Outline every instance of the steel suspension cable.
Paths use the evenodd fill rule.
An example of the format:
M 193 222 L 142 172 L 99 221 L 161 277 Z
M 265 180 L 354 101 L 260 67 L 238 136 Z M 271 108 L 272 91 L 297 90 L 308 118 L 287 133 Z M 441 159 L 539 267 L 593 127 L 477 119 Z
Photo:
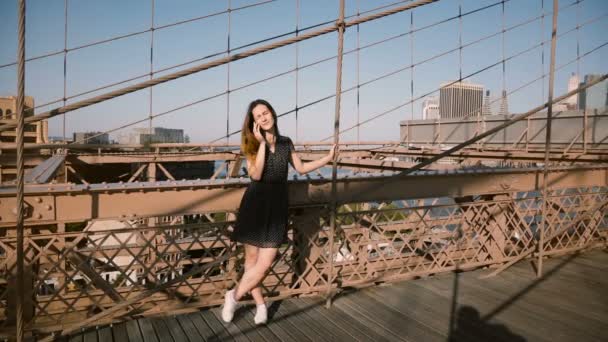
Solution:
M 109 92 L 86 100 L 80 101 L 64 107 L 59 108 L 36 115 L 27 118 L 26 123 L 38 121 L 56 116 L 66 112 L 82 108 L 140 90 L 186 76 L 221 65 L 272 50 L 301 41 L 327 34 L 338 30 L 338 25 L 329 27 L 271 44 L 262 46 L 245 52 L 233 55 L 167 75 L 151 80 L 143 82 L 121 89 Z M 439 0 L 419 0 L 409 4 L 353 20 L 349 22 L 345 22 L 345 28 L 360 23 L 364 23 L 427 4 L 438 1 Z M 0 132 L 14 128 L 14 124 L 8 124 L 0 127 Z

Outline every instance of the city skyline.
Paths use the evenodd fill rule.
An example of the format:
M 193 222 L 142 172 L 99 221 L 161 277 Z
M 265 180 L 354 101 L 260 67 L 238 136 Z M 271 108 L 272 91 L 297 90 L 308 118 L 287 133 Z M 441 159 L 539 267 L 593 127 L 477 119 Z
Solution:
M 387 136 L 397 138 L 399 120 L 422 117 L 419 109 L 426 93 L 436 89 L 441 82 L 470 74 L 498 60 L 515 54 L 539 42 L 550 38 L 550 16 L 521 26 L 506 33 L 503 53 L 501 35 L 463 49 L 461 62 L 457 52 L 423 63 L 428 58 L 458 45 L 459 37 L 464 45 L 503 28 L 502 6 L 494 1 L 442 1 L 413 11 L 414 29 L 446 19 L 444 24 L 414 32 L 412 52 L 409 35 L 360 51 L 358 74 L 356 52 L 346 55 L 344 61 L 343 90 L 365 82 L 414 61 L 415 67 L 382 80 L 343 95 L 341 127 L 348 128 L 365 119 L 415 98 L 399 110 L 360 126 L 361 140 L 372 140 Z M 268 98 L 279 114 L 288 112 L 299 107 L 330 95 L 335 87 L 335 59 L 299 71 L 296 96 L 295 72 L 291 72 L 267 82 L 240 90 L 234 90 L 252 82 L 295 67 L 296 46 L 292 45 L 242 61 L 235 62 L 155 87 L 152 91 L 144 90 L 98 105 L 67 114 L 66 135 L 76 131 L 97 130 L 105 131 L 138 120 L 145 120 L 151 112 L 156 115 L 195 101 L 226 92 L 230 68 L 230 99 L 228 105 L 226 95 L 153 119 L 152 126 L 183 127 L 194 142 L 207 142 L 230 132 L 240 129 L 246 104 L 256 98 Z M 157 70 L 215 53 L 221 54 L 204 61 L 226 56 L 220 52 L 227 48 L 228 14 L 221 14 L 204 21 L 156 30 L 154 36 L 154 54 L 150 57 L 150 33 L 88 48 L 69 51 L 66 55 L 66 96 L 70 96 L 131 77 L 155 71 L 154 78 L 166 74 Z M 296 20 L 296 1 L 277 1 L 231 13 L 231 49 L 281 33 L 293 31 L 298 20 L 299 29 L 336 18 L 338 4 L 319 1 L 300 2 L 300 19 Z M 151 24 L 150 1 L 122 3 L 116 2 L 99 3 L 82 1 L 68 5 L 67 49 L 72 49 L 90 42 L 148 28 Z M 28 3 L 27 58 L 64 48 L 64 1 Z M 535 48 L 505 63 L 505 74 L 500 64 L 472 77 L 472 81 L 484 84 L 495 94 L 516 89 L 528 81 L 541 76 L 542 66 L 548 73 L 549 45 L 546 41 L 541 48 Z M 302 141 L 319 140 L 332 134 L 334 102 L 331 98 L 298 111 L 298 127 L 293 113 L 278 119 L 282 133 Z M 64 54 L 27 62 L 26 92 L 40 104 L 64 97 L 63 66 Z M 608 29 L 606 20 L 598 20 L 559 38 L 557 45 L 557 67 L 575 58 L 578 45 L 581 54 L 603 44 L 602 33 Z M 177 21 L 227 10 L 227 3 L 186 4 L 172 7 L 168 2 L 157 0 L 154 15 L 154 27 L 160 27 Z M 409 31 L 411 16 L 410 11 L 360 26 L 359 45 L 364 46 L 390 36 Z M 606 2 L 587 0 L 579 4 L 560 2 L 559 28 L 564 33 L 608 11 Z M 602 49 L 556 72 L 555 95 L 567 91 L 567 79 L 574 70 L 580 75 L 606 72 L 606 48 Z M 336 33 L 298 43 L 298 67 L 335 55 Z M 0 51 L 0 66 L 14 62 L 16 42 L 16 8 L 5 2 L 0 5 L 1 39 L 9 48 Z M 551 10 L 549 2 L 513 0 L 505 3 L 504 26 L 508 28 Z M 508 97 L 511 112 L 522 112 L 547 100 L 547 77 Z M 10 95 L 15 92 L 15 66 L 0 67 L 0 94 Z M 345 32 L 345 52 L 357 47 L 357 31 L 353 26 Z M 63 119 L 58 117 L 49 120 L 49 135 L 62 135 Z M 464 13 L 490 5 L 485 11 L 464 16 L 462 22 L 447 19 L 458 13 L 459 5 Z M 391 2 L 362 2 L 359 9 L 363 11 Z M 356 14 L 357 1 L 346 1 L 347 16 Z M 354 129 L 340 136 L 344 140 L 356 140 L 358 131 Z M 254 3 L 234 0 L 230 5 L 234 8 Z M 62 105 L 62 101 L 36 110 L 40 112 Z M 145 121 L 133 127 L 147 127 L 149 122 Z M 238 142 L 239 136 L 231 136 L 230 143 Z M 102 24 L 90 25 L 95 19 Z

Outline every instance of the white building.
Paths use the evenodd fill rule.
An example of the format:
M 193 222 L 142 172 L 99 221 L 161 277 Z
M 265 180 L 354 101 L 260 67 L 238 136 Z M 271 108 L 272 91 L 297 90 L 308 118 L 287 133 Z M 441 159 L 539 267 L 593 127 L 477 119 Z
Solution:
M 425 120 L 435 119 L 439 118 L 439 102 L 437 98 L 435 97 L 426 97 L 422 103 L 422 119 Z
M 483 97 L 483 85 L 478 84 L 474 84 L 468 81 L 464 80 L 460 82 L 449 82 L 441 84 L 439 103 L 439 114 L 441 118 L 458 118 L 470 116 L 475 116 L 482 111 Z
M 121 144 L 134 144 L 157 143 L 184 143 L 184 133 L 183 129 L 174 129 L 158 127 L 153 127 L 151 131 L 149 128 L 133 128 L 129 133 L 117 136 L 117 141 Z
M 563 102 L 568 108 L 569 109 L 574 109 L 578 108 L 578 94 L 575 94 L 563 100 Z M 579 77 L 574 73 L 572 73 L 569 79 L 568 84 L 568 92 L 572 91 L 577 89 L 579 85 Z

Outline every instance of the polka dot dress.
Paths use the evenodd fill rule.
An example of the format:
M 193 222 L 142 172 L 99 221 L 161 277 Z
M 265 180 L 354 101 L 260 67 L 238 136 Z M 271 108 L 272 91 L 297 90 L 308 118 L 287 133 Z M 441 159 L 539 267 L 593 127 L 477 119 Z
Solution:
M 288 212 L 288 199 L 287 182 L 288 164 L 290 160 L 290 154 L 293 144 L 290 138 L 279 136 L 275 144 L 275 153 L 271 152 L 270 148 L 266 145 L 265 161 L 261 181 L 252 180 L 241 201 L 233 234 L 231 240 L 264 248 L 278 248 L 286 239 Z

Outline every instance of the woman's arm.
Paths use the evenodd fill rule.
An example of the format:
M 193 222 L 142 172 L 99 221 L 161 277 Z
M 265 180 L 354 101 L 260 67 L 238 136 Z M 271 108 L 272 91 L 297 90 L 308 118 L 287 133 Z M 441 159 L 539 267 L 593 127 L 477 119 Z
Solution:
M 329 162 L 332 161 L 337 148 L 335 144 L 330 150 L 328 154 L 319 159 L 309 162 L 303 163 L 292 146 L 291 151 L 291 159 L 292 165 L 296 171 L 300 174 L 305 174 L 309 172 L 313 171 L 325 165 Z

